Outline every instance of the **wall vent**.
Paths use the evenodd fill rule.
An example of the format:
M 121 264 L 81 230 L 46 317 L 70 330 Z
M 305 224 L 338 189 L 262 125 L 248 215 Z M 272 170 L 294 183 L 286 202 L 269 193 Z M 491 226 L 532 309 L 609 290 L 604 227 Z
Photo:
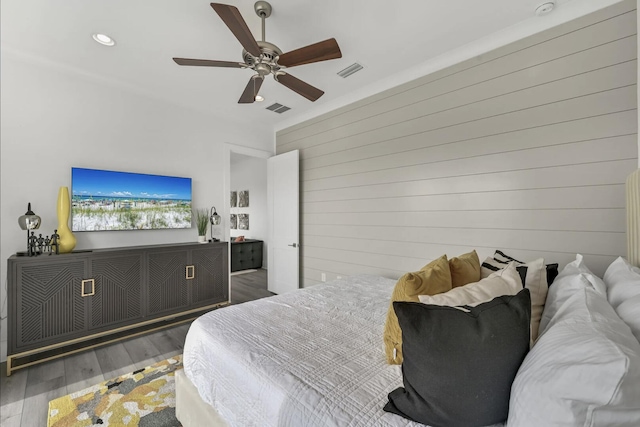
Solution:
M 273 111 L 280 114 L 285 112 L 291 109 L 291 108 L 278 103 L 275 103 L 265 108 L 268 110 Z
M 338 76 L 345 78 L 363 69 L 363 66 L 357 63 L 355 63 L 342 70 L 337 73 Z

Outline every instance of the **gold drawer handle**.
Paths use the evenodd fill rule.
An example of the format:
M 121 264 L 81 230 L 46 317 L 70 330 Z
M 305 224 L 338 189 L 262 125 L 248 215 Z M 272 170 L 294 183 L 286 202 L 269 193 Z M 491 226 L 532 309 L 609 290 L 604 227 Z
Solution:
M 186 266 L 186 278 L 187 280 L 194 279 L 195 277 L 195 266 L 193 265 L 188 265 L 190 266 Z
M 87 280 L 82 280 L 81 295 L 83 297 L 91 296 L 95 294 L 95 279 L 85 279 Z M 88 283 L 92 284 L 91 285 L 91 292 L 89 293 L 85 293 L 85 285 Z

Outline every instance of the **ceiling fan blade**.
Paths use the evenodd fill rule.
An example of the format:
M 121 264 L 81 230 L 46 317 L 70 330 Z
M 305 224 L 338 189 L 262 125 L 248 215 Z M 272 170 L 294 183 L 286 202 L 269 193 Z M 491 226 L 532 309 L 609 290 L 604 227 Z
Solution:
M 264 78 L 260 76 L 256 75 L 257 76 L 252 76 L 244 91 L 241 96 L 238 102 L 242 104 L 245 103 L 253 103 L 258 92 L 264 80 Z
M 219 67 L 240 68 L 244 67 L 238 62 L 225 61 L 209 60 L 193 59 L 181 58 L 172 58 L 178 65 L 189 66 L 198 66 Z
M 324 93 L 322 90 L 318 89 L 303 81 L 289 74 L 280 74 L 276 76 L 276 80 L 280 83 L 299 94 L 313 102 L 320 98 Z
M 341 58 L 342 57 L 340 49 L 335 39 L 332 38 L 327 40 L 310 45 L 282 54 L 278 60 L 278 64 L 283 66 L 290 67 L 318 62 L 328 60 Z
M 260 48 L 242 16 L 235 6 L 217 3 L 210 3 L 211 6 L 236 37 L 246 51 L 257 57 L 262 53 Z

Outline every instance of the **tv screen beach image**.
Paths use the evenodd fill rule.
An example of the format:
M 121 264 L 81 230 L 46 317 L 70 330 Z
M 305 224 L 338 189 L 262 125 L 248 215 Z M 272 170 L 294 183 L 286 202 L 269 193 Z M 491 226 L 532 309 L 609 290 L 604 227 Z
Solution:
M 72 231 L 132 230 L 141 229 L 190 228 L 192 219 L 191 200 L 191 178 L 186 178 L 78 168 L 72 168 Z

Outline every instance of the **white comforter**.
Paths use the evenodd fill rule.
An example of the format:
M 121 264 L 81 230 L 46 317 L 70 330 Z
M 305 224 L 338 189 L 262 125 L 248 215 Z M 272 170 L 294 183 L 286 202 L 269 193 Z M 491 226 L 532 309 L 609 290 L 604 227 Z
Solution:
M 194 321 L 187 335 L 184 352 L 184 368 L 187 376 L 197 388 L 204 401 L 212 405 L 231 426 L 404 426 L 419 425 L 382 410 L 389 392 L 403 384 L 400 366 L 388 366 L 384 359 L 382 336 L 385 316 L 395 281 L 379 277 L 358 276 L 286 294 L 213 311 Z
M 210 312 L 193 322 L 186 339 L 184 351 L 184 369 L 187 376 L 197 388 L 204 401 L 212 405 L 231 426 L 292 426 L 416 426 L 421 425 L 383 411 L 389 392 L 402 385 L 402 374 L 399 366 L 390 366 L 385 363 L 382 335 L 385 318 L 395 280 L 372 276 L 355 276 L 287 294 L 259 300 Z

